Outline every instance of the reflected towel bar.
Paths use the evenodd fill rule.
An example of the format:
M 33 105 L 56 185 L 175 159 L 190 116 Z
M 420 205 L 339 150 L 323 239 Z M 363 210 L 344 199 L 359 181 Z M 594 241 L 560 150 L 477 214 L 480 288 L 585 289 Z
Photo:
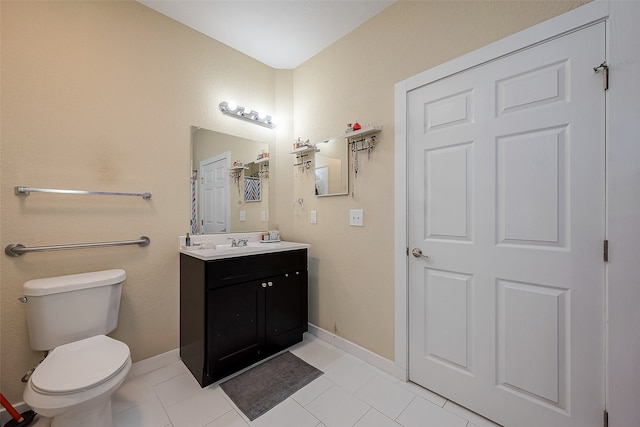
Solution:
M 63 194 L 77 194 L 100 195 L 128 196 L 142 197 L 147 200 L 151 199 L 151 193 L 134 193 L 112 192 L 102 192 L 94 191 L 74 190 L 51 189 L 39 188 L 33 188 L 21 186 L 15 186 L 15 195 L 28 195 L 32 192 L 50 193 Z
M 8 256 L 17 257 L 29 252 L 41 252 L 48 251 L 65 250 L 89 248 L 100 247 L 119 246 L 132 245 L 136 244 L 142 247 L 148 246 L 150 242 L 149 236 L 142 236 L 137 240 L 89 243 L 71 244 L 65 245 L 43 246 L 27 248 L 21 244 L 10 244 L 5 247 L 5 252 Z

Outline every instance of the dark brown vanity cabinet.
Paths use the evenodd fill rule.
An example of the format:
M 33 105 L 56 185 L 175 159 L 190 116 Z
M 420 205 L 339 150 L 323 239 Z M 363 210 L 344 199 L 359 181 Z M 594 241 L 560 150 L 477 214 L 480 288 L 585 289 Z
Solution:
M 301 341 L 303 333 L 307 331 L 308 304 L 307 248 L 287 251 L 268 253 L 205 261 L 180 253 L 180 353 L 182 360 L 203 387 Z

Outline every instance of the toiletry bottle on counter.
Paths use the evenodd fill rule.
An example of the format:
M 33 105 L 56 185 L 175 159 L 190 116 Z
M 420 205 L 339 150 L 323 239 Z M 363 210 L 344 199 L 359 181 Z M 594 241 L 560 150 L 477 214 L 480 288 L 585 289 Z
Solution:
M 189 233 L 186 233 L 185 245 L 187 246 L 191 246 L 191 239 Z

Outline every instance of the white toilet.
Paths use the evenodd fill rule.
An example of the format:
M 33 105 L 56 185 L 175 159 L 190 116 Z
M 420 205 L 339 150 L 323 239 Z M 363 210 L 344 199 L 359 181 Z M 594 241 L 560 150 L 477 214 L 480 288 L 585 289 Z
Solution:
M 42 416 L 51 418 L 51 427 L 113 427 L 111 408 L 111 396 L 124 380 L 131 366 L 130 350 L 126 344 L 105 336 L 117 327 L 122 284 L 126 277 L 125 271 L 121 269 L 110 270 L 26 281 L 23 287 L 31 348 L 44 351 L 51 350 L 47 356 L 31 375 L 23 395 L 24 400 L 34 411 Z

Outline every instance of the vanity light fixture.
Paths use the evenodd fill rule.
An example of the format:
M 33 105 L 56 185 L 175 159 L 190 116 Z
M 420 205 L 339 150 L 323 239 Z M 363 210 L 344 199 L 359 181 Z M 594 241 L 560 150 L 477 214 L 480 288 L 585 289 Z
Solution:
M 276 126 L 274 118 L 271 116 L 262 112 L 258 112 L 248 107 L 243 107 L 231 102 L 224 101 L 219 104 L 219 108 L 222 113 L 227 115 L 253 123 L 265 127 L 272 129 Z

